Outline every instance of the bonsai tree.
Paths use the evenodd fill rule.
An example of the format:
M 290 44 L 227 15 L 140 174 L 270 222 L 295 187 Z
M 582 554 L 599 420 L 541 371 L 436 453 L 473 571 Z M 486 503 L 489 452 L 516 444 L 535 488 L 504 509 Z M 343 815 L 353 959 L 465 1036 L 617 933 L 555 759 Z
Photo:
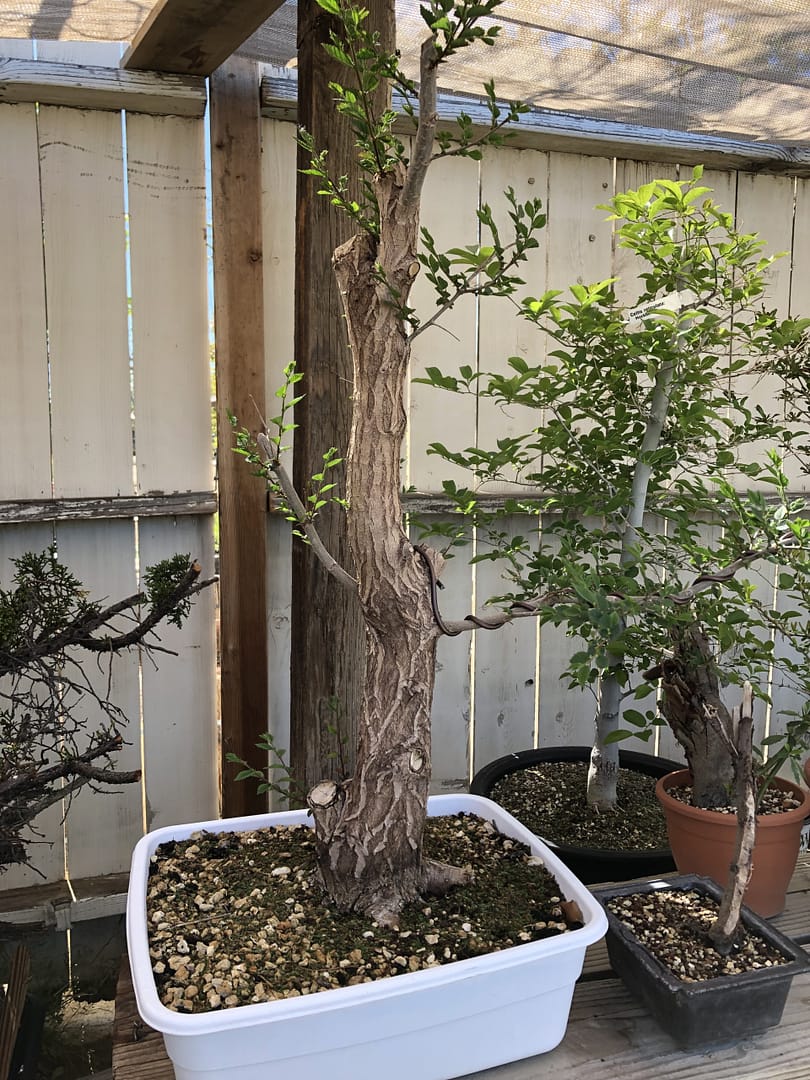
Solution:
M 770 258 L 762 257 L 762 241 L 735 228 L 731 217 L 713 202 L 697 167 L 689 181 L 657 181 L 616 196 L 605 208 L 617 225 L 617 242 L 634 253 L 637 290 L 631 303 L 619 303 L 615 280 L 572 286 L 567 296 L 556 290 L 524 301 L 522 314 L 550 338 L 548 356 L 533 362 L 512 356 L 507 374 L 429 371 L 425 380 L 449 391 L 489 396 L 505 408 L 517 404 L 535 409 L 537 425 L 493 446 L 454 450 L 436 442 L 432 451 L 473 471 L 475 491 L 444 485 L 471 522 L 488 535 L 492 547 L 478 558 L 500 560 L 512 582 L 512 599 L 523 606 L 490 619 L 493 626 L 507 618 L 533 614 L 582 640 L 566 670 L 573 686 L 594 688 L 597 702 L 587 801 L 601 812 L 615 807 L 619 740 L 635 733 L 648 738 L 659 719 L 656 708 L 636 708 L 662 678 L 661 711 L 684 749 L 694 776 L 694 800 L 700 807 L 728 804 L 735 760 L 728 737 L 733 725 L 720 693 L 723 684 L 750 681 L 762 696 L 773 664 L 807 695 L 807 557 L 810 529 L 801 502 L 790 499 L 783 455 L 807 453 L 807 431 L 786 418 L 775 395 L 773 412 L 751 404 L 744 392 L 755 374 L 778 377 L 787 402 L 806 400 L 808 320 L 781 320 L 761 306 Z M 544 514 L 539 544 L 498 532 L 499 516 L 512 513 Z M 516 493 L 497 514 L 484 513 L 476 496 L 493 480 L 514 482 Z M 760 599 L 750 575 L 780 566 L 781 609 Z M 808 716 L 792 725 L 780 759 L 797 755 Z M 777 656 L 773 640 L 789 644 Z M 760 485 L 743 496 L 737 489 Z
M 569 539 L 560 554 L 519 548 L 505 554 L 519 590 L 497 616 L 443 620 L 436 597 L 444 556 L 428 546 L 411 544 L 402 522 L 400 463 L 406 421 L 405 398 L 411 342 L 465 294 L 510 295 L 523 283 L 514 273 L 546 220 L 537 199 L 521 205 L 510 191 L 511 239 L 505 243 L 486 205 L 477 214 L 488 243 L 441 252 L 419 222 L 420 195 L 431 160 L 452 154 L 478 157 L 481 144 L 500 142 L 503 123 L 518 119 L 519 105 L 502 111 L 489 84 L 490 129 L 479 135 L 464 116 L 455 134 L 439 130 L 436 115 L 437 72 L 441 64 L 462 48 L 492 41 L 497 28 L 478 24 L 497 7 L 497 0 L 475 5 L 436 0 L 421 8 L 429 33 L 422 48 L 418 90 L 364 25 L 365 13 L 339 0 L 318 0 L 341 25 L 328 49 L 349 71 L 348 86 L 333 85 L 338 109 L 352 120 L 365 181 L 358 193 L 329 173 L 327 157 L 302 133 L 321 191 L 355 220 L 357 234 L 334 252 L 333 263 L 343 300 L 354 371 L 353 416 L 347 463 L 347 532 L 355 574 L 338 565 L 317 535 L 317 512 L 335 494 L 330 472 L 338 453 L 330 450 L 306 491 L 295 491 L 283 464 L 283 449 L 299 376 L 291 365 L 279 394 L 280 409 L 255 440 L 245 428 L 237 434 L 237 449 L 266 474 L 275 499 L 330 574 L 358 596 L 366 628 L 368 650 L 354 775 L 343 782 L 323 781 L 309 792 L 319 868 L 326 891 L 340 909 L 362 911 L 384 925 L 396 925 L 401 907 L 424 892 L 440 892 L 467 880 L 464 870 L 424 859 L 422 847 L 430 772 L 430 717 L 437 639 L 530 616 L 565 622 L 572 631 L 597 626 L 600 639 L 571 668 L 582 683 L 604 673 L 608 725 L 594 755 L 594 774 L 603 790 L 595 797 L 609 803 L 615 750 L 607 736 L 617 730 L 621 698 L 628 690 L 628 657 L 642 653 L 636 621 L 656 603 L 672 609 L 680 588 L 636 556 L 646 538 L 643 515 L 650 490 L 690 486 L 675 469 L 678 456 L 693 454 L 692 439 L 663 422 L 651 426 L 637 470 L 617 452 L 605 464 L 634 480 L 631 521 L 620 512 L 629 503 L 613 478 L 608 481 L 612 516 L 588 551 L 599 555 L 597 568 L 589 566 L 576 544 L 580 516 L 596 498 L 583 496 L 562 515 Z M 686 275 L 699 292 L 688 318 L 680 306 L 644 319 L 635 338 L 622 326 L 609 281 L 575 293 L 574 304 L 557 303 L 556 293 L 524 304 L 524 315 L 539 323 L 548 318 L 564 350 L 569 332 L 573 359 L 591 355 L 590 372 L 618 365 L 640 402 L 648 374 L 662 401 L 676 400 L 685 418 L 691 394 L 712 390 L 717 373 L 709 362 L 736 333 L 749 343 L 752 354 L 764 355 L 776 337 L 769 318 L 727 320 L 727 307 L 758 295 L 765 266 L 754 239 L 735 238 L 719 253 L 708 238 L 714 224 L 728 232 L 730 224 L 717 210 L 704 210 L 683 245 L 663 236 L 681 219 L 691 226 L 690 209 L 701 192 L 675 185 L 654 204 L 668 206 L 668 221 L 645 210 L 649 195 L 637 194 L 638 244 L 656 255 L 644 296 L 658 313 L 660 285 L 686 291 Z M 554 432 L 559 467 L 548 483 L 565 491 L 562 458 L 566 439 L 581 440 L 570 421 L 583 402 L 570 400 L 578 385 L 562 366 L 537 371 L 536 388 L 515 360 L 515 379 L 482 383 L 482 390 L 501 400 L 547 401 L 560 412 L 556 424 L 503 443 L 490 461 L 475 450 L 447 457 L 472 464 L 482 481 L 497 474 L 507 459 L 536 481 L 542 432 Z M 398 89 L 415 129 L 410 159 L 392 128 L 392 112 L 375 113 L 370 96 L 383 79 Z M 408 301 L 412 283 L 422 268 L 437 291 L 436 310 L 421 320 Z M 712 459 L 718 477 L 738 424 L 760 436 L 771 430 L 765 419 L 748 414 L 733 421 Z M 444 388 L 474 390 L 478 381 L 469 369 L 457 378 L 432 369 L 428 378 Z M 695 353 L 696 383 L 686 390 L 674 376 L 678 361 Z M 641 405 L 618 413 L 625 434 L 637 434 Z M 698 405 L 701 434 L 724 420 Z M 595 468 L 583 463 L 581 480 L 606 479 L 597 455 Z M 617 542 L 622 553 L 611 577 L 601 575 Z M 668 460 L 668 480 L 654 481 L 651 463 Z M 683 252 L 672 272 L 658 247 Z M 660 635 L 645 644 L 645 667 L 659 651 Z M 691 516 L 682 528 L 699 548 L 696 522 Z M 708 489 L 694 492 L 693 505 L 711 506 Z M 644 239 L 645 223 L 658 230 L 659 240 Z M 651 550 L 663 552 L 667 542 L 650 538 Z M 795 340 L 801 331 L 792 324 L 781 331 Z M 699 580 L 688 595 L 702 595 Z
M 144 571 L 145 590 L 113 603 L 91 601 L 81 582 L 58 559 L 54 548 L 38 553 L 26 553 L 12 560 L 15 570 L 10 589 L 0 589 L 0 869 L 27 861 L 33 821 L 48 807 L 65 799 L 67 805 L 80 788 L 138 782 L 141 771 L 118 771 L 111 760 L 122 744 L 121 729 L 128 720 L 111 696 L 90 679 L 84 665 L 88 658 L 105 666 L 126 649 L 137 647 L 150 654 L 168 651 L 160 645 L 155 629 L 164 621 L 181 627 L 194 596 L 216 580 L 200 580 L 201 566 L 186 555 L 176 555 Z M 88 701 L 99 708 L 104 721 L 95 729 L 86 712 Z
M 437 76 L 440 66 L 464 47 L 492 44 L 498 29 L 487 21 L 500 0 L 475 3 L 432 0 L 421 9 L 428 31 L 421 52 L 419 88 L 400 71 L 398 60 L 365 27 L 366 13 L 342 0 L 318 0 L 340 25 L 328 49 L 347 69 L 347 86 L 334 86 L 338 109 L 353 122 L 359 162 L 365 178 L 360 192 L 348 192 L 345 179 L 330 175 L 326 156 L 304 132 L 300 137 L 311 152 L 311 171 L 321 182 L 323 194 L 343 209 L 356 224 L 357 233 L 334 253 L 333 264 L 342 295 L 354 374 L 352 429 L 346 462 L 347 533 L 355 575 L 338 566 L 317 536 L 317 512 L 334 494 L 329 472 L 338 454 L 331 450 L 307 492 L 295 492 L 281 458 L 298 376 L 290 367 L 286 385 L 279 390 L 280 411 L 258 436 L 261 458 L 248 431 L 238 434 L 238 448 L 265 471 L 276 499 L 332 575 L 358 596 L 366 628 L 367 664 L 360 712 L 354 776 L 344 782 L 325 781 L 309 791 L 322 881 L 339 909 L 363 911 L 382 924 L 395 925 L 402 906 L 427 891 L 440 892 L 467 879 L 465 870 L 424 859 L 422 847 L 430 773 L 430 719 L 437 641 L 449 627 L 436 621 L 435 584 L 444 562 L 439 552 L 412 545 L 402 524 L 400 465 L 406 422 L 405 404 L 411 343 L 465 294 L 511 295 L 522 283 L 513 271 L 537 241 L 533 235 L 545 222 L 539 200 L 520 204 L 510 192 L 511 237 L 503 240 L 487 206 L 477 214 L 488 243 L 441 252 L 419 222 L 420 198 L 430 162 L 452 154 L 479 158 L 482 145 L 500 143 L 504 124 L 516 120 L 523 109 L 516 104 L 501 110 L 491 84 L 484 89 L 492 123 L 481 133 L 462 115 L 454 133 L 440 130 L 437 120 Z M 371 95 L 384 82 L 400 91 L 414 129 L 411 157 L 392 129 L 392 111 L 375 112 Z M 422 268 L 437 291 L 436 309 L 421 321 L 409 303 L 410 288 Z

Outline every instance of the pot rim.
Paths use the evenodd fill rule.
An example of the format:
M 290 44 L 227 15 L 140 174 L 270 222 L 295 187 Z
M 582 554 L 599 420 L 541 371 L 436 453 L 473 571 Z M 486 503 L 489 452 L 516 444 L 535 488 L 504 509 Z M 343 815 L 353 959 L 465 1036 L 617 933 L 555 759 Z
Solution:
M 680 769 L 662 776 L 656 784 L 655 791 L 656 797 L 664 808 L 678 813 L 688 818 L 705 820 L 705 815 L 712 814 L 719 827 L 737 828 L 737 814 L 724 814 L 708 809 L 694 807 L 680 801 L 669 794 L 667 789 L 691 782 L 692 776 L 690 769 Z M 787 779 L 776 777 L 773 783 L 779 789 L 790 793 L 800 800 L 800 804 L 796 808 L 780 813 L 756 814 L 757 829 L 772 828 L 804 820 L 810 813 L 810 790 L 805 790 Z
M 585 949 L 605 935 L 608 921 L 603 908 L 558 856 L 499 805 L 480 796 L 459 793 L 429 797 L 427 810 L 430 816 L 469 812 L 510 830 L 510 835 L 526 844 L 556 878 L 562 895 L 577 901 L 583 913 L 583 925 L 566 933 L 459 960 L 448 964 L 350 986 L 333 988 L 301 997 L 246 1004 L 227 1009 L 188 1014 L 172 1011 L 160 1001 L 151 968 L 146 917 L 146 892 L 151 856 L 161 843 L 188 838 L 194 831 L 220 832 L 253 830 L 276 825 L 312 825 L 306 811 L 287 811 L 163 827 L 145 835 L 134 847 L 128 892 L 126 932 L 138 1012 L 149 1025 L 165 1035 L 186 1035 L 276 1022 L 384 997 L 393 1003 L 420 989 L 462 981 L 496 968 L 506 970 L 560 954 Z
M 757 934 L 781 950 L 787 960 L 785 964 L 728 975 L 722 975 L 692 983 L 679 979 L 636 935 L 632 929 L 607 907 L 607 900 L 620 896 L 648 893 L 654 891 L 694 890 L 706 894 L 720 903 L 724 890 L 718 883 L 707 877 L 695 874 L 683 874 L 667 879 L 637 882 L 593 888 L 593 894 L 605 908 L 610 932 L 634 948 L 647 953 L 666 986 L 680 994 L 700 996 L 708 987 L 727 987 L 743 985 L 756 981 L 778 981 L 783 978 L 806 972 L 810 969 L 810 959 L 804 949 L 768 920 L 744 905 L 741 911 L 741 920 L 748 931 Z
M 511 753 L 492 760 L 478 770 L 473 778 L 470 790 L 472 794 L 491 799 L 491 790 L 496 782 L 515 772 L 541 764 L 587 762 L 592 749 L 590 745 L 572 745 L 537 747 Z M 628 855 L 653 861 L 671 856 L 670 847 L 642 849 L 620 848 L 598 848 L 561 842 L 541 835 L 543 842 L 555 852 L 565 856 L 598 860 L 607 864 L 617 864 L 627 860 Z M 675 760 L 634 750 L 620 748 L 620 768 L 631 768 L 635 766 L 652 765 L 659 761 L 662 765 L 673 766 L 678 764 Z M 640 871 L 638 877 L 647 872 Z

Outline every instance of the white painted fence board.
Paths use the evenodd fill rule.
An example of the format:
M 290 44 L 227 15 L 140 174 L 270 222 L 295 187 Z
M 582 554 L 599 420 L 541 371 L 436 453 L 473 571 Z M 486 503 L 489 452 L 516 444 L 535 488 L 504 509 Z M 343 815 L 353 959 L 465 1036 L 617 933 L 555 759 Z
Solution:
M 147 825 L 150 830 L 181 821 L 207 820 L 218 815 L 218 755 L 215 676 L 216 662 L 216 585 L 196 595 L 182 628 L 164 623 L 157 628 L 161 647 L 177 652 L 176 656 L 156 654 L 154 665 L 148 656 L 142 656 L 142 698 L 144 773 Z M 187 554 L 201 563 L 203 579 L 213 577 L 214 565 L 212 518 L 207 517 L 140 520 L 137 537 L 141 570 L 175 554 Z
M 51 496 L 50 446 L 47 351 L 41 222 L 39 200 L 39 171 L 35 109 L 34 105 L 0 106 L 0 141 L 7 149 L 0 160 L 0 352 L 0 498 L 27 499 Z
M 25 102 L 118 112 L 122 109 L 152 114 L 203 117 L 206 105 L 206 89 L 204 79 L 152 72 L 123 71 L 115 65 L 103 67 L 105 56 L 89 62 L 66 62 L 55 57 L 59 54 L 70 57 L 73 53 L 70 42 L 48 42 L 50 57 L 33 61 L 29 55 L 11 57 L 0 54 L 0 102 L 11 103 Z
M 64 873 L 64 842 L 61 805 L 57 803 L 41 814 L 35 821 L 34 826 L 38 834 L 37 841 L 29 847 L 31 867 L 11 866 L 3 873 L 0 884 L 3 890 L 39 885 L 62 880 Z M 18 525 L 0 528 L 0 588 L 10 589 L 15 570 L 9 560 L 28 552 L 41 552 L 50 546 L 53 541 L 53 530 L 48 524 Z M 32 835 L 28 831 L 23 835 Z
M 204 490 L 212 485 L 212 453 L 210 419 L 211 378 L 208 336 L 206 221 L 203 131 L 202 121 L 129 114 L 126 124 L 128 177 L 135 404 L 135 442 L 138 492 Z
M 539 297 L 546 289 L 547 234 L 542 229 L 536 236 L 540 247 L 530 252 L 526 261 L 511 271 L 526 281 L 511 298 L 481 297 L 479 307 L 479 323 L 478 366 L 480 370 L 500 374 L 510 374 L 509 358 L 516 355 L 530 364 L 543 357 L 545 349 L 545 335 L 536 325 L 519 316 L 517 307 L 526 296 Z M 530 150 L 505 151 L 485 150 L 481 165 L 481 203 L 491 207 L 503 244 L 510 243 L 513 236 L 508 203 L 503 193 L 511 186 L 520 204 L 537 197 L 547 204 L 548 154 Z M 522 406 L 504 407 L 483 396 L 478 402 L 478 446 L 493 450 L 497 438 L 509 437 L 536 428 L 543 418 L 533 410 Z M 510 490 L 510 483 L 492 482 L 485 487 L 487 491 Z M 488 233 L 482 229 L 482 244 L 491 242 Z
M 474 657 L 475 668 L 474 721 L 474 772 L 489 762 L 515 750 L 531 748 L 534 743 L 536 715 L 538 626 L 534 618 L 516 620 L 495 631 L 477 630 Z M 509 586 L 502 576 L 500 564 L 484 561 L 475 565 L 477 610 L 486 611 L 484 604 L 491 597 L 504 593 Z M 498 528 L 511 538 L 523 536 L 536 545 L 540 519 L 516 515 L 498 523 Z
M 595 688 L 569 688 L 569 678 L 563 676 L 572 655 L 583 647 L 583 640 L 578 636 L 567 635 L 564 625 L 545 624 L 540 630 L 538 692 L 538 728 L 537 743 L 539 747 L 590 745 L 594 737 L 594 720 L 596 707 Z M 542 543 L 554 549 L 557 545 L 556 538 L 546 530 Z M 541 525 L 545 531 L 554 520 L 551 515 L 543 515 Z
M 33 55 L 34 42 L 30 39 L 12 38 L 0 38 L 0 57 L 4 58 L 25 59 L 31 59 Z
M 112 794 L 98 794 L 86 786 L 75 796 L 66 821 L 67 866 L 70 877 L 85 877 L 128 870 L 132 846 L 142 835 L 142 791 L 139 783 L 113 787 Z M 112 602 L 136 593 L 134 522 L 107 521 L 102 523 L 58 523 L 57 540 L 59 557 L 83 583 L 93 599 Z M 115 757 L 115 767 L 121 771 L 141 768 L 141 735 L 138 654 L 133 650 L 111 658 L 87 653 L 78 654 L 88 678 L 100 693 L 105 693 L 109 682 L 112 698 L 123 711 L 128 723 L 119 728 L 126 743 Z M 88 734 L 104 721 L 99 709 L 87 700 Z
M 613 258 L 613 276 L 618 279 L 614 285 L 617 300 L 620 304 L 632 307 L 644 290 L 644 284 L 640 278 L 640 272 L 643 268 L 642 261 L 633 250 L 620 246 L 617 236 Z M 622 160 L 616 162 L 615 192 L 619 194 L 631 190 L 637 190 L 644 185 L 660 179 L 677 180 L 677 166 L 650 162 Z M 613 227 L 617 230 L 620 223 L 616 222 Z
M 296 168 L 297 150 L 294 127 L 266 120 L 262 122 L 263 260 L 266 389 L 267 401 L 273 401 L 275 392 L 282 383 L 284 367 L 294 359 L 294 279 Z
M 282 385 L 284 368 L 294 357 L 294 278 L 296 167 L 295 128 L 264 119 L 262 123 L 263 219 L 263 265 L 266 401 L 275 402 L 274 393 Z M 285 760 L 289 762 L 290 737 L 291 567 L 293 540 L 289 523 L 280 516 L 269 515 L 267 522 L 267 547 L 268 707 L 268 726 L 276 746 L 286 752 Z M 278 795 L 271 793 L 270 798 L 271 809 L 287 809 Z M 288 441 L 291 447 L 295 436 L 291 431 Z M 291 453 L 287 466 L 291 472 Z
M 785 252 L 783 257 L 777 258 L 765 274 L 766 290 L 765 296 L 755 302 L 757 307 L 775 308 L 781 317 L 787 317 L 790 303 L 790 251 L 793 241 L 793 196 L 794 181 L 790 178 L 741 173 L 738 177 L 736 213 L 736 226 L 744 232 L 756 232 L 765 243 L 763 255 L 770 256 Z M 769 414 L 781 412 L 778 397 L 781 380 L 775 375 L 751 375 L 743 374 L 735 379 L 736 390 L 748 396 L 749 408 L 759 404 Z M 740 458 L 746 462 L 764 462 L 771 443 L 765 439 L 741 449 Z M 762 481 L 741 480 L 741 485 L 772 491 L 772 486 Z
M 87 66 L 118 68 L 124 48 L 122 42 L 105 41 L 93 42 L 65 40 L 36 40 L 36 52 L 38 60 L 63 64 L 73 64 Z
M 428 386 L 413 384 L 410 389 L 409 425 L 405 483 L 421 491 L 440 492 L 445 478 L 469 485 L 472 479 L 467 471 L 426 453 L 430 442 L 442 441 L 452 450 L 475 445 L 476 427 L 476 402 L 472 396 L 454 397 Z M 436 163 L 431 169 L 425 187 L 421 215 L 422 225 L 430 231 L 440 252 L 476 244 L 480 241 L 476 214 L 479 196 L 478 163 L 465 159 L 448 158 Z M 436 366 L 454 375 L 462 364 L 476 367 L 476 298 L 466 295 L 434 325 L 414 340 L 411 361 L 411 377 L 419 378 L 427 366 Z M 435 294 L 422 268 L 412 291 L 411 304 L 424 322 L 436 311 Z
M 810 245 L 806 242 L 810 233 L 810 180 L 797 180 L 795 194 L 795 214 L 793 235 L 791 287 L 790 292 L 790 315 L 795 318 L 810 317 Z M 791 478 L 791 489 L 807 493 L 810 489 L 810 464 L 789 460 L 786 463 L 786 472 Z M 798 424 L 796 429 L 806 438 L 808 434 L 806 424 Z M 806 412 L 810 403 L 804 402 Z
M 718 204 L 723 211 L 730 214 L 734 217 L 736 210 L 737 188 L 737 173 L 733 171 L 727 171 L 716 169 L 705 169 L 700 181 L 701 186 L 705 186 L 711 189 L 710 197 Z M 692 172 L 691 166 L 680 165 L 680 179 L 690 179 Z
M 611 276 L 612 262 L 612 223 L 606 220 L 609 212 L 595 208 L 607 201 L 613 192 L 613 162 L 607 158 L 595 158 L 572 154 L 551 154 L 549 158 L 548 219 L 547 232 L 548 254 L 547 288 L 561 289 L 565 295 L 572 284 L 591 284 Z
M 456 637 L 441 637 L 437 650 L 436 675 L 432 712 L 432 791 L 455 790 L 469 778 L 468 748 L 471 720 L 471 665 L 472 634 L 464 633 Z M 447 562 L 441 576 L 444 589 L 439 591 L 438 599 L 442 615 L 448 619 L 462 618 L 472 610 L 472 568 L 469 563 L 471 548 L 465 545 L 453 549 L 454 557 Z
M 121 122 L 118 114 L 45 107 L 39 109 L 40 142 L 52 399 L 53 466 L 56 497 L 132 493 L 132 445 L 130 421 L 130 383 L 127 328 Z
M 551 154 L 549 163 L 547 288 L 561 290 L 566 297 L 572 284 L 591 284 L 612 276 L 612 223 L 606 220 L 609 213 L 596 207 L 607 202 L 613 192 L 613 162 L 606 158 L 592 158 L 571 154 Z M 579 639 L 567 636 L 564 628 L 546 624 L 540 631 L 539 709 L 538 746 L 589 745 L 593 738 L 594 697 L 590 690 L 568 689 L 568 680 L 561 678 L 571 655 L 581 647 Z
M 290 524 L 280 515 L 268 515 L 266 556 L 267 562 L 268 697 L 268 729 L 278 750 L 285 752 L 284 761 L 290 763 L 290 719 L 291 697 L 290 674 L 291 643 L 292 573 L 292 545 L 294 541 Z M 276 792 L 270 792 L 270 810 L 288 809 L 287 803 Z

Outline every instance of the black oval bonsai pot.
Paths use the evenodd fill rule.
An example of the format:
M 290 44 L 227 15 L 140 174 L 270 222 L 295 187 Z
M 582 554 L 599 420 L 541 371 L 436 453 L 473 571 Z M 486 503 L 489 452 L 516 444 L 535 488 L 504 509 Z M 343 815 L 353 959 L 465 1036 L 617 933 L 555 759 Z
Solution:
M 643 851 L 626 851 L 581 847 L 559 843 L 545 836 L 540 836 L 583 883 L 614 882 L 675 872 L 676 868 L 669 848 Z M 496 782 L 512 772 L 542 763 L 565 762 L 589 762 L 591 747 L 578 746 L 526 750 L 502 757 L 488 764 L 476 773 L 470 787 L 470 793 L 489 797 Z M 633 751 L 619 750 L 620 767 L 634 770 L 657 779 L 682 767 L 684 763 Z
M 606 939 L 611 967 L 630 992 L 653 1016 L 662 1028 L 684 1049 L 695 1049 L 737 1041 L 779 1025 L 793 976 L 808 971 L 810 959 L 801 947 L 746 907 L 742 907 L 742 921 L 748 931 L 759 936 L 782 953 L 787 963 L 701 981 L 680 980 L 641 943 L 630 928 L 607 907 L 607 902 L 615 898 L 664 888 L 696 891 L 720 901 L 724 890 L 710 879 L 696 875 L 681 875 L 662 882 L 641 882 L 594 890 L 594 894 L 605 908 L 610 923 Z

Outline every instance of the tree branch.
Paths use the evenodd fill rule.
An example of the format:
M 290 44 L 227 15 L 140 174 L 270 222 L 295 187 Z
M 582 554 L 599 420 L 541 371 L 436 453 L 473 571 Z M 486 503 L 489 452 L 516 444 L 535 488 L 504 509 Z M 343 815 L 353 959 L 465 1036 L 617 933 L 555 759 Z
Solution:
M 489 264 L 496 260 L 497 256 L 493 255 L 492 259 L 488 261 L 464 277 L 464 284 L 457 287 L 453 295 L 438 307 L 431 317 L 418 325 L 408 336 L 407 340 L 409 344 L 418 336 L 436 323 L 441 316 L 451 309 L 460 298 L 466 295 L 477 296 L 491 285 L 490 281 L 480 285 L 470 287 L 469 284 L 474 278 L 479 277 Z M 515 254 L 501 268 L 502 274 L 516 266 L 520 259 L 519 255 Z M 507 245 L 504 251 L 517 245 Z
M 118 773 L 114 771 L 95 768 L 91 763 L 100 757 L 104 757 L 120 749 L 123 741 L 120 735 L 112 735 L 81 754 L 68 757 L 52 765 L 38 770 L 34 767 L 29 771 L 22 771 L 0 782 L 0 800 L 7 802 L 34 787 L 40 787 L 65 777 L 76 774 L 91 779 L 112 783 L 132 783 L 140 777 L 140 770 L 130 773 Z
M 419 120 L 414 143 L 413 154 L 409 163 L 400 201 L 404 209 L 419 201 L 425 178 L 430 163 L 438 118 L 437 105 L 437 73 L 439 56 L 434 37 L 428 37 L 422 44 L 420 56 Z
M 434 618 L 441 632 L 446 636 L 455 636 L 478 629 L 496 630 L 520 618 L 536 617 L 544 611 L 570 599 L 570 590 L 550 590 L 546 593 L 523 601 L 516 601 L 507 608 L 487 617 L 470 614 L 462 620 L 444 620 L 439 608 L 437 592 L 439 585 L 427 548 L 422 545 L 414 545 L 414 550 L 420 557 L 428 570 Z M 670 602 L 683 607 L 692 602 L 698 594 L 716 583 L 723 583 L 733 578 L 738 571 L 753 562 L 778 553 L 778 546 L 772 544 L 762 548 L 746 552 L 726 567 L 718 571 L 699 575 L 689 588 L 669 598 Z M 645 679 L 654 679 L 660 677 L 660 665 L 645 673 Z M 657 594 L 649 594 L 636 597 L 639 601 L 654 599 Z M 614 599 L 623 601 L 624 597 L 614 593 Z
M 106 625 L 115 617 L 133 609 L 146 602 L 147 595 L 141 591 L 98 611 L 90 611 L 79 616 L 57 633 L 49 637 L 41 637 L 28 647 L 0 653 L 0 676 L 18 671 L 44 657 L 54 655 L 73 645 L 94 652 L 115 652 L 142 642 L 146 635 L 181 602 L 213 584 L 217 578 L 198 581 L 201 570 L 200 563 L 193 562 L 173 590 L 155 604 L 145 618 L 137 622 L 136 626 L 125 634 L 95 638 L 93 632 Z
M 709 588 L 712 584 L 725 582 L 734 577 L 739 570 L 762 558 L 766 558 L 778 554 L 779 550 L 778 545 L 770 544 L 762 548 L 746 551 L 726 567 L 715 572 L 705 573 L 698 576 L 687 589 L 671 597 L 671 601 L 678 606 L 684 606 L 690 603 L 702 592 Z
M 358 583 L 335 559 L 327 550 L 308 514 L 289 476 L 277 456 L 273 455 L 271 443 L 264 432 L 257 434 L 257 442 L 265 456 L 266 466 L 276 478 L 289 507 L 296 519 L 296 524 L 304 534 L 314 553 L 326 571 L 350 591 L 356 593 L 358 588 Z

